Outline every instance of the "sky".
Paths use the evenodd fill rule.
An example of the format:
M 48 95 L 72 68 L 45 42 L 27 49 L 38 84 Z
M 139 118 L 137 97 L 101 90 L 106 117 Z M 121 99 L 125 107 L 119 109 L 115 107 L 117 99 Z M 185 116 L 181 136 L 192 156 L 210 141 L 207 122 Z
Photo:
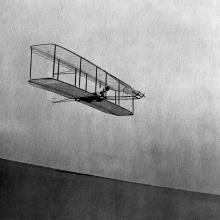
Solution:
M 10 0 L 6 1 L 0 0 L 0 20 L 1 24 L 0 41 L 0 65 L 1 69 L 0 88 L 0 157 L 28 163 L 71 171 L 141 183 L 209 193 L 220 194 L 220 111 L 220 54 L 219 50 L 220 42 L 220 3 L 216 0 L 188 0 L 184 1 L 172 0 L 157 1 L 143 0 L 104 0 L 100 1 L 70 0 Z M 135 101 L 135 115 L 131 117 L 118 117 L 106 114 L 76 102 L 72 102 L 55 105 L 51 103 L 49 93 L 30 86 L 27 82 L 29 78 L 30 45 L 51 42 L 61 45 L 81 55 L 137 89 L 145 93 L 147 98 Z

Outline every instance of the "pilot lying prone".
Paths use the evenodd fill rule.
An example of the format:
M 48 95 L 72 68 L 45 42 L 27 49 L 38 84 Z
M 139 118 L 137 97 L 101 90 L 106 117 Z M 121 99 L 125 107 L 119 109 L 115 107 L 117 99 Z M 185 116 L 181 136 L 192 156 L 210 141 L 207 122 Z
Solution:
M 77 101 L 93 102 L 92 101 L 100 102 L 107 98 L 107 91 L 109 91 L 110 87 L 111 86 L 107 86 L 103 87 L 99 88 L 99 89 L 96 93 L 92 93 L 93 95 L 91 96 L 83 97 L 75 99 Z

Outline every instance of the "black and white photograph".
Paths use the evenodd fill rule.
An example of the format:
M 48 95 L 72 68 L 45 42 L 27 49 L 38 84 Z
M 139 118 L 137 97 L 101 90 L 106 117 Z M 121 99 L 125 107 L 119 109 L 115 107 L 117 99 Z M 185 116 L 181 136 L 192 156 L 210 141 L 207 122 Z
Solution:
M 220 1 L 214 0 L 19 0 L 0 0 L 0 199 L 0 220 L 220 220 Z

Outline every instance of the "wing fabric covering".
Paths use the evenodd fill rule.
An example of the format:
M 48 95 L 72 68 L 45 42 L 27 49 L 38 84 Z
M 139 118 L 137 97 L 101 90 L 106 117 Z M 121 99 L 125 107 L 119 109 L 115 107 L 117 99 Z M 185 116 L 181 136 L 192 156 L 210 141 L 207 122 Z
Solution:
M 43 78 L 41 79 L 33 79 L 29 80 L 29 83 L 34 86 L 57 94 L 65 97 L 69 99 L 78 99 L 84 97 L 88 97 L 92 95 L 92 93 L 90 93 L 84 90 L 64 82 L 50 78 Z M 120 106 L 106 100 L 104 100 L 100 102 L 92 101 L 93 102 L 80 101 L 80 103 L 82 103 L 101 111 L 106 113 L 111 114 L 118 116 L 121 116 L 132 115 L 134 114 L 130 111 Z

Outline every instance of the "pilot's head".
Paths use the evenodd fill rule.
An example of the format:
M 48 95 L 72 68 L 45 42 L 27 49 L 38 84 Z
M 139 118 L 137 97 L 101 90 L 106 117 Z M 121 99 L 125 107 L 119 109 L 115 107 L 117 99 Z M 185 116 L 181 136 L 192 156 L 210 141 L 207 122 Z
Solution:
M 106 86 L 105 89 L 107 91 L 109 91 L 110 87 L 111 86 Z

